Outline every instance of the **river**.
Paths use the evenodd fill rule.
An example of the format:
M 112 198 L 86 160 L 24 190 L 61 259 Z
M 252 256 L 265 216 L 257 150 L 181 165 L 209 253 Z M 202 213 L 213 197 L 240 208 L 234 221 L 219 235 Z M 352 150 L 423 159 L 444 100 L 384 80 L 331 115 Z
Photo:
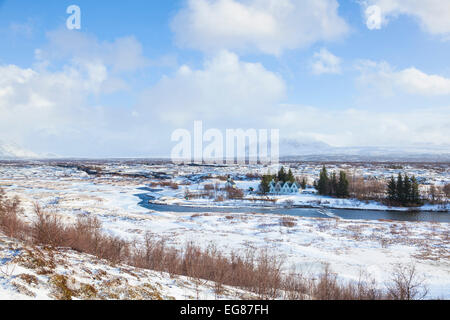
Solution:
M 145 208 L 159 212 L 179 212 L 194 213 L 207 212 L 236 213 L 280 214 L 293 216 L 336 219 L 334 218 L 353 220 L 384 220 L 420 222 L 431 222 L 450 223 L 450 214 L 447 212 L 410 212 L 388 211 L 364 210 L 335 209 L 321 208 L 271 208 L 249 207 L 206 207 L 184 206 L 156 204 L 152 203 L 153 197 L 146 194 L 136 194 L 142 201 L 138 204 Z

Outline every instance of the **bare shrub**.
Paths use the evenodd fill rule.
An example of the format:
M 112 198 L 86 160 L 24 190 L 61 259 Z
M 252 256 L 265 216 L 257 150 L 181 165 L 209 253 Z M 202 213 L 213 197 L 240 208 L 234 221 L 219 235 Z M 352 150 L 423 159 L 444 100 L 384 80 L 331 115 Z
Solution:
M 214 201 L 217 202 L 222 202 L 226 199 L 221 195 L 218 195 L 215 199 Z
M 338 280 L 337 274 L 333 273 L 328 265 L 326 265 L 322 274 L 318 277 L 317 281 L 310 282 L 310 291 L 314 299 L 323 300 L 386 300 L 388 297 L 383 290 L 377 288 L 377 284 L 375 280 L 363 277 L 360 275 L 359 281 L 345 283 Z
M 361 176 L 353 176 L 349 175 L 349 192 L 351 196 L 360 200 L 381 200 L 385 198 L 386 188 L 386 183 L 380 180 L 374 179 L 376 178 L 366 179 Z
M 168 187 L 174 190 L 178 190 L 179 189 L 179 185 L 177 183 L 168 181 L 163 181 L 158 184 L 162 187 Z
M 275 256 L 271 255 L 266 251 L 262 251 L 257 260 L 256 277 L 257 286 L 255 291 L 258 294 L 259 298 L 265 299 L 270 298 L 274 299 L 274 298 L 278 297 L 279 291 L 282 285 L 282 280 L 281 271 L 282 263 L 280 259 Z
M 84 216 L 80 216 L 77 220 L 76 224 L 70 231 L 70 246 L 75 250 L 81 252 L 98 252 L 102 236 L 101 233 L 101 222 L 95 217 Z
M 213 184 L 205 184 L 204 186 L 204 190 L 209 191 L 214 190 L 215 188 Z
M 226 189 L 227 193 L 227 198 L 230 199 L 242 199 L 244 195 L 243 191 L 241 189 L 237 188 L 228 188 Z
M 444 204 L 448 203 L 449 200 L 447 194 L 446 196 L 445 187 L 447 186 L 442 187 L 433 185 L 431 185 L 427 192 L 427 197 L 431 204 Z
M 292 217 L 283 217 L 280 222 L 280 225 L 284 227 L 292 228 L 292 227 L 296 226 L 296 219 Z
M 3 190 L 0 188 L 0 228 L 7 236 L 12 237 L 18 238 L 23 240 L 26 233 L 27 225 L 18 217 L 24 212 L 20 207 L 20 202 L 17 197 L 11 200 L 7 199 Z
M 394 300 L 420 300 L 425 298 L 428 293 L 428 290 L 424 282 L 424 278 L 418 275 L 417 270 L 415 265 L 411 265 L 407 266 L 397 265 L 394 270 L 391 281 L 387 287 L 389 297 Z
M 36 221 L 31 225 L 32 231 L 32 235 L 33 243 L 40 245 L 50 245 L 55 247 L 64 246 L 68 243 L 67 240 L 68 233 L 66 231 L 65 227 L 62 223 L 60 218 L 56 215 L 47 213 L 42 210 L 39 205 L 36 204 L 35 207 Z
M 326 265 L 323 273 L 319 276 L 317 284 L 314 287 L 312 291 L 315 298 L 319 300 L 336 300 L 340 294 L 339 285 L 337 279 L 337 275 L 331 272 L 329 265 Z
M 258 173 L 247 173 L 246 175 L 246 179 L 251 180 L 257 180 L 261 179 L 261 175 Z
M 279 200 L 278 199 L 269 197 L 268 196 L 266 197 L 254 197 L 247 199 L 250 201 L 256 202 L 260 201 L 265 202 L 270 202 L 275 203 Z
M 310 290 L 309 281 L 301 273 L 297 273 L 294 267 L 283 281 L 283 299 L 288 300 L 306 300 L 312 298 L 308 295 L 310 294 Z
M 443 192 L 444 192 L 446 197 L 449 198 L 450 198 L 450 183 L 446 183 L 448 184 L 445 184 L 443 188 Z
M 228 176 L 216 176 L 215 179 L 217 179 L 221 181 L 227 181 L 228 180 Z

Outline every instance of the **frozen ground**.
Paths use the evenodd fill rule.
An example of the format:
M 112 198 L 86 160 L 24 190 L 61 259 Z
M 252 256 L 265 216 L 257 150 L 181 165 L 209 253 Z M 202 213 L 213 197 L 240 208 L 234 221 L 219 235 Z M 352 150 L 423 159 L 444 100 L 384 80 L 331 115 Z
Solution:
M 362 272 L 375 278 L 381 285 L 389 279 L 395 264 L 416 264 L 420 273 L 424 275 L 430 290 L 429 296 L 450 299 L 450 224 L 444 223 L 377 221 L 360 221 L 290 217 L 290 227 L 284 227 L 282 222 L 285 216 L 244 213 L 229 214 L 208 212 L 207 207 L 203 213 L 191 214 L 180 212 L 157 212 L 145 209 L 138 205 L 139 200 L 135 195 L 144 192 L 138 188 L 148 187 L 155 179 L 142 176 L 94 176 L 76 169 L 41 165 L 31 166 L 0 166 L 0 184 L 10 196 L 18 195 L 23 202 L 27 219 L 33 219 L 32 206 L 35 201 L 47 209 L 60 215 L 68 222 L 73 222 L 79 214 L 89 214 L 99 217 L 106 232 L 129 239 L 141 239 L 147 231 L 167 240 L 170 245 L 179 246 L 191 241 L 204 247 L 213 244 L 226 252 L 242 252 L 249 248 L 253 250 L 268 248 L 272 252 L 284 257 L 286 271 L 292 264 L 304 273 L 318 273 L 326 263 L 343 279 L 357 279 Z M 193 172 L 181 172 L 180 168 L 142 166 L 133 173 L 149 170 L 177 176 Z M 182 193 L 184 189 L 174 190 L 164 188 L 167 197 Z M 446 172 L 440 176 L 433 176 L 445 181 L 448 177 Z M 131 169 L 124 167 L 119 170 L 130 173 Z M 8 288 L 10 284 L 3 281 L 1 286 Z M 166 295 L 181 297 L 170 292 Z M 1 252 L 5 256 L 5 245 Z

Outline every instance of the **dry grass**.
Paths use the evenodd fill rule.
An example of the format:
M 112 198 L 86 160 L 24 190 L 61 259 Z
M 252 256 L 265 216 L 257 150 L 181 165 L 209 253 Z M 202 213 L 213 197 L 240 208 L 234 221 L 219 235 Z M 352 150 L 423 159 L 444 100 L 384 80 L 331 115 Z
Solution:
M 248 199 L 249 201 L 258 202 L 258 201 L 269 202 L 275 203 L 279 200 L 278 199 L 267 197 L 253 197 Z
M 291 228 L 297 226 L 296 219 L 292 217 L 283 217 L 282 219 L 281 217 L 280 224 L 281 226 Z
M 162 187 L 168 187 L 174 190 L 178 190 L 179 189 L 179 185 L 177 183 L 171 182 L 161 181 L 163 182 L 159 182 L 159 185 Z

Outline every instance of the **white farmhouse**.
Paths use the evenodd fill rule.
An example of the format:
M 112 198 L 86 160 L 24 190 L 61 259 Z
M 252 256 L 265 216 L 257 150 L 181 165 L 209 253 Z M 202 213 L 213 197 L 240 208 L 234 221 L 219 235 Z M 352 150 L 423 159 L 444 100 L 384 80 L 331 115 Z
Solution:
M 294 194 L 298 193 L 302 191 L 299 185 L 295 182 L 291 184 L 291 183 L 287 182 L 283 184 L 282 182 L 275 182 L 273 179 L 269 185 L 269 193 L 272 194 Z

